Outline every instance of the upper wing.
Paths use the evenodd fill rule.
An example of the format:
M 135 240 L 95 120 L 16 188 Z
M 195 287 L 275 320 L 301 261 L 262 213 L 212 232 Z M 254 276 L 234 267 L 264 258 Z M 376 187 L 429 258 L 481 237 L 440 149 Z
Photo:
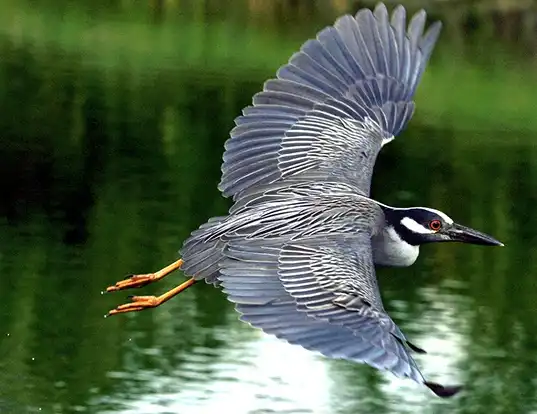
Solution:
M 442 26 L 437 21 L 424 33 L 426 14 L 422 11 L 414 15 L 407 30 L 405 9 L 401 6 L 395 8 L 390 21 L 386 7 L 380 3 L 373 12 L 367 9 L 359 11 L 355 17 L 347 15 L 338 19 L 334 26 L 322 30 L 315 40 L 308 40 L 277 73 L 277 78 L 266 82 L 263 91 L 254 96 L 253 105 L 243 109 L 243 115 L 236 119 L 236 126 L 231 132 L 231 138 L 226 142 L 220 189 L 225 196 L 232 196 L 236 200 L 251 186 L 265 184 L 308 171 L 316 171 L 327 177 L 336 177 L 354 185 L 363 195 L 368 195 L 375 158 L 383 144 L 390 141 L 405 125 L 411 117 L 414 109 L 412 99 Z
M 421 351 L 407 342 L 405 337 L 384 310 L 377 286 L 370 250 L 364 243 L 365 234 L 353 239 L 304 241 L 278 246 L 237 241 L 230 244 L 220 270 L 220 280 L 229 299 L 237 304 L 237 310 L 242 314 L 241 319 L 278 337 L 311 350 L 319 351 L 326 356 L 366 363 L 378 369 L 388 370 L 398 376 L 405 376 L 426 385 L 439 395 L 447 396 L 453 389 L 425 381 L 407 348 Z

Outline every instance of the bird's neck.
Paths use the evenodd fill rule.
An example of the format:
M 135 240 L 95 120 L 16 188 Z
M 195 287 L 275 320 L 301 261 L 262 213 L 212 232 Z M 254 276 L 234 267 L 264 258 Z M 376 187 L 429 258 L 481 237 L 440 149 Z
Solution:
M 383 211 L 385 220 L 385 227 L 391 227 L 394 233 L 392 238 L 396 238 L 401 241 L 413 246 L 419 246 L 425 242 L 423 235 L 413 232 L 406 226 L 401 223 L 403 219 L 408 216 L 408 212 L 413 208 L 396 208 L 385 205 L 379 203 L 379 204 Z
M 373 258 L 375 264 L 383 266 L 404 267 L 412 265 L 416 260 L 419 254 L 419 246 L 410 244 L 403 240 L 396 231 L 393 226 L 388 225 L 380 232 L 372 238 Z

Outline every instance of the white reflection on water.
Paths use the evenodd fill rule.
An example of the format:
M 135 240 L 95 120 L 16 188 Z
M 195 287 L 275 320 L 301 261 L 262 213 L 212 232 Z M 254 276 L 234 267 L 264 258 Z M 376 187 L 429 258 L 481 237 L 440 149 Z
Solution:
M 230 326 L 217 328 L 216 335 L 227 344 L 217 349 L 198 347 L 190 350 L 188 362 L 181 364 L 180 372 L 168 376 L 149 370 L 131 370 L 110 375 L 120 381 L 130 379 L 132 385 L 124 387 L 120 395 L 109 396 L 94 405 L 118 406 L 118 409 L 98 412 L 131 414 L 138 413 L 176 413 L 199 414 L 224 412 L 256 414 L 265 413 L 371 413 L 375 404 L 384 407 L 378 412 L 403 413 L 429 412 L 436 404 L 452 404 L 448 401 L 442 402 L 427 390 L 408 380 L 395 378 L 390 374 L 377 372 L 355 364 L 328 360 L 319 355 L 276 339 L 237 321 L 235 313 L 230 313 Z M 428 355 L 420 356 L 418 363 L 430 380 L 450 384 L 462 381 L 457 366 L 464 357 L 463 341 L 465 329 L 462 315 L 457 314 L 463 307 L 454 305 L 454 296 L 440 292 L 442 288 L 426 288 L 421 291 L 422 297 L 435 306 L 414 323 L 420 327 L 419 334 L 413 336 L 414 342 L 428 351 Z M 378 387 L 376 391 L 362 377 L 379 376 Z M 424 411 L 416 411 L 419 406 Z
M 327 372 L 327 367 L 321 358 L 298 347 L 290 346 L 274 338 L 258 332 L 255 340 L 243 344 L 238 348 L 225 351 L 224 361 L 216 363 L 212 368 L 216 371 L 211 384 L 200 382 L 195 389 L 192 388 L 181 393 L 182 403 L 193 407 L 188 412 L 197 413 L 217 412 L 226 406 L 238 413 L 269 412 L 298 412 L 296 408 L 300 407 L 300 412 L 314 412 L 321 407 L 326 407 L 328 402 L 328 393 L 331 382 Z M 235 364 L 231 361 L 242 361 L 242 364 Z M 207 395 L 207 384 L 210 389 L 210 396 Z

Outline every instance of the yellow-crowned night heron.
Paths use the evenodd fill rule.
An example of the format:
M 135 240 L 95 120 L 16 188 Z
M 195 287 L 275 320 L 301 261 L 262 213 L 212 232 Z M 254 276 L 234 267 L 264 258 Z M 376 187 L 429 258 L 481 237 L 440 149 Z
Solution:
M 161 278 L 180 267 L 191 279 L 161 296 L 135 296 L 130 303 L 118 307 L 109 314 L 135 311 L 157 306 L 200 280 L 222 287 L 245 322 L 287 341 L 332 357 L 361 362 L 425 384 L 439 396 L 451 396 L 459 390 L 458 386 L 446 387 L 425 380 L 409 351 L 424 352 L 409 342 L 384 309 L 376 282 L 375 265 L 410 266 L 418 256 L 419 245 L 432 242 L 453 241 L 489 245 L 502 245 L 492 237 L 455 223 L 444 213 L 428 208 L 392 208 L 369 198 L 372 171 L 379 150 L 404 128 L 414 110 L 413 96 L 440 31 L 441 25 L 438 21 L 424 31 L 426 16 L 424 11 L 415 14 L 406 28 L 406 13 L 402 6 L 397 7 L 390 18 L 385 5 L 379 4 L 374 11 L 360 10 L 355 17 L 345 15 L 302 46 L 253 99 L 253 105 L 244 109 L 226 143 L 220 188 L 224 195 L 233 197 L 235 203 L 227 216 L 212 218 L 185 241 L 181 259 L 156 273 L 133 276 L 110 287 L 108 291 L 141 286 Z

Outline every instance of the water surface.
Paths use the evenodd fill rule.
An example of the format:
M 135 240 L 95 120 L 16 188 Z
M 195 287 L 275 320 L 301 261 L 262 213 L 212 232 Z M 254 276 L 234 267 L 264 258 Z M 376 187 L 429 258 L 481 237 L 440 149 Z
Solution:
M 417 263 L 408 269 L 383 269 L 378 272 L 385 305 L 410 339 L 429 352 L 416 358 L 426 377 L 441 383 L 464 383 L 468 389 L 458 397 L 444 402 L 415 384 L 357 364 L 330 360 L 275 339 L 237 321 L 236 314 L 221 292 L 208 286 L 196 286 L 159 309 L 104 319 L 105 312 L 126 300 L 128 293 L 101 295 L 102 289 L 129 273 L 154 271 L 174 260 L 183 240 L 210 216 L 225 214 L 230 205 L 217 191 L 223 145 L 234 118 L 288 55 L 332 18 L 322 7 L 302 8 L 286 20 L 277 11 L 248 11 L 245 2 L 233 3 L 225 13 L 205 13 L 191 6 L 155 14 L 143 9 L 71 6 L 62 2 L 7 2 L 1 7 L 0 52 L 0 294 L 0 412 L 13 413 L 344 413 L 536 413 L 537 317 L 536 249 L 537 153 L 534 97 L 537 90 L 532 57 L 523 41 L 509 43 L 485 31 L 466 35 L 448 25 L 418 94 L 416 114 L 407 131 L 381 152 L 372 191 L 378 200 L 397 206 L 426 205 L 441 209 L 460 222 L 496 236 L 506 244 L 505 249 L 455 245 L 425 246 Z M 147 294 L 158 294 L 185 280 L 180 273 L 142 291 Z

